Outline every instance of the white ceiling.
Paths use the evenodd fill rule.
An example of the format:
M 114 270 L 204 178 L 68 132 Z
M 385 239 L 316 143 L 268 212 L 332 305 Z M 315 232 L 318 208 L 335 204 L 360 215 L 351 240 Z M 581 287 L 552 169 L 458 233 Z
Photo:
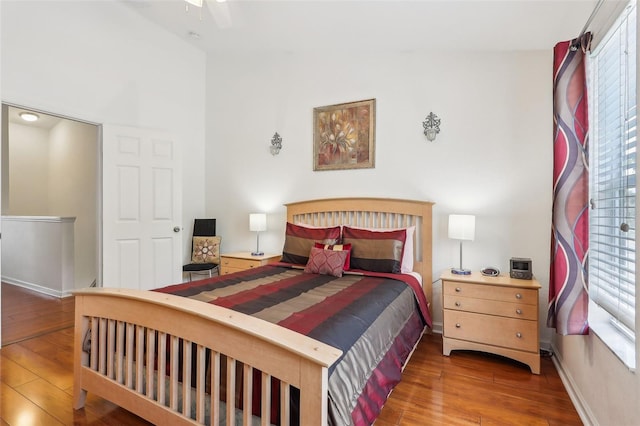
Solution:
M 204 0 L 206 6 L 201 9 L 187 4 L 182 0 L 122 0 L 144 16 L 206 51 L 279 51 L 292 52 L 306 50 L 400 51 L 405 52 L 443 49 L 484 50 L 550 50 L 557 42 L 574 38 L 579 34 L 597 2 L 593 0 L 353 0 L 229 0 L 223 4 L 212 0 Z M 189 36 L 190 31 L 199 34 L 199 40 Z

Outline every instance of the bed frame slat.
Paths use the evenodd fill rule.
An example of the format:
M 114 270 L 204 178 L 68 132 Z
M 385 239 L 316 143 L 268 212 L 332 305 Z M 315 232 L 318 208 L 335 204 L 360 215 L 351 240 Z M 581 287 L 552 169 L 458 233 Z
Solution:
M 91 333 L 90 342 L 98 341 L 98 335 L 99 327 L 97 326 L 99 323 L 97 316 L 89 319 L 89 327 L 92 322 L 95 326 L 91 327 Z M 98 356 L 97 351 L 98 345 L 91 345 L 90 352 L 91 367 L 94 371 L 98 369 Z M 82 324 L 86 327 L 88 324 Z
M 145 391 L 148 398 L 156 399 L 157 395 L 154 397 L 154 368 L 148 368 L 149 366 L 153 366 L 156 358 L 155 347 L 155 332 L 151 329 L 146 329 L 146 357 L 145 364 L 147 368 L 144 368 L 145 374 L 146 389 Z
M 261 387 L 262 387 L 261 394 L 261 425 L 264 426 L 269 425 L 271 422 L 270 416 L 271 412 L 271 376 L 263 372 L 262 374 Z
M 135 324 L 128 323 L 126 327 L 127 331 L 126 344 L 126 354 L 130 354 L 126 358 L 127 365 L 126 368 L 126 388 L 133 388 L 134 378 L 133 367 L 134 355 L 133 357 L 134 352 L 133 347 L 134 349 Z
M 144 388 L 143 389 L 144 382 L 144 352 L 145 332 L 144 327 L 138 326 L 136 329 L 136 339 L 135 346 L 136 344 L 135 369 L 135 375 L 136 391 L 143 394 Z
M 220 386 L 219 386 L 221 378 L 220 369 L 220 365 L 221 357 L 219 352 L 213 352 L 211 358 L 211 406 L 211 425 L 219 425 L 220 421 Z
M 291 420 L 290 415 L 290 385 L 286 383 L 281 383 L 280 392 L 280 402 L 281 406 L 280 408 L 281 424 L 290 424 Z
M 227 358 L 226 385 L 226 426 L 235 426 L 235 406 L 236 384 L 236 360 L 229 357 Z
M 182 363 L 183 367 L 182 384 L 182 413 L 189 418 L 191 415 L 191 376 L 192 370 L 191 365 L 192 355 L 192 347 L 191 342 L 184 340 L 183 343 L 183 356 Z
M 112 379 L 115 377 L 114 364 L 114 358 L 115 352 L 114 348 L 115 342 L 115 321 L 111 320 L 106 321 L 107 327 L 107 350 L 106 354 L 107 366 L 106 364 L 107 370 L 106 376 Z
M 196 373 L 196 421 L 202 423 L 204 422 L 205 414 L 205 376 L 206 370 L 206 348 L 201 345 L 197 345 L 197 354 L 196 358 L 197 362 Z
M 115 357 L 116 361 L 116 381 L 121 384 L 124 383 L 125 377 L 124 365 L 125 355 L 124 349 L 125 347 L 125 325 L 123 321 L 117 321 L 117 333 L 116 353 Z
M 253 369 L 247 364 L 243 364 L 243 403 L 242 407 L 243 417 L 243 424 L 251 425 L 252 413 L 253 385 Z
M 166 360 L 167 338 L 167 334 L 159 331 L 158 336 L 158 351 L 157 355 L 158 359 L 157 364 L 157 395 L 158 393 L 157 401 L 164 405 L 167 400 L 167 391 L 165 383 L 166 371 L 166 367 L 167 365 Z
M 179 391 L 178 382 L 179 360 L 179 338 L 175 336 L 171 335 L 170 338 L 171 345 L 170 348 L 170 373 L 169 384 L 170 402 L 169 407 L 177 412 L 178 406 L 178 399 Z
M 99 323 L 99 334 L 100 348 L 105 348 L 106 344 L 107 336 L 107 329 L 106 325 L 108 320 L 105 318 L 100 318 Z M 99 372 L 104 375 L 106 372 L 106 367 L 107 363 L 106 356 L 106 351 L 104 350 L 98 351 L 99 355 L 99 362 L 98 360 L 99 368 Z

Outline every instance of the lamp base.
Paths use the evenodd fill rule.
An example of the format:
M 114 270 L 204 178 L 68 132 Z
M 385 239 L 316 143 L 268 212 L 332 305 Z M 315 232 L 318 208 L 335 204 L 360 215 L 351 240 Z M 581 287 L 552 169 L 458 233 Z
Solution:
M 471 273 L 471 271 L 467 269 L 457 268 L 452 268 L 451 271 L 452 274 L 463 275 L 470 275 Z
M 251 255 L 254 256 L 263 256 L 264 254 L 264 252 L 252 252 Z

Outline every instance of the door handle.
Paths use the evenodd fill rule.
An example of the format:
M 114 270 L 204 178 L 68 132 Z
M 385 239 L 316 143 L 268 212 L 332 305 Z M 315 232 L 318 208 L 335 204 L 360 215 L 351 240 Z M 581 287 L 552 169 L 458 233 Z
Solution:
M 175 226 L 173 229 L 174 232 L 176 233 L 180 232 L 181 228 L 179 226 Z

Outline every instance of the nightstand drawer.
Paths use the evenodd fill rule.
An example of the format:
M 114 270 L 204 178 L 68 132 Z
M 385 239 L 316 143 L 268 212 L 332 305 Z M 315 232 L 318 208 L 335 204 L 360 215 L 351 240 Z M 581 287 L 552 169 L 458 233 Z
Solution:
M 252 255 L 248 252 L 239 252 L 235 253 L 226 253 L 221 255 L 220 274 L 223 275 L 255 268 L 272 263 L 278 262 L 281 256 L 277 254 L 270 254 L 255 256 Z
M 233 268 L 225 266 L 221 266 L 220 271 L 220 275 L 225 275 L 244 270 L 248 268 Z
M 501 301 L 462 297 L 456 294 L 454 295 L 446 294 L 444 297 L 444 309 L 463 311 L 515 318 L 537 321 L 538 309 L 537 305 L 518 303 L 505 302 Z
M 449 295 L 455 295 L 472 298 L 510 302 L 516 302 L 529 305 L 537 305 L 538 300 L 538 291 L 534 289 L 526 289 L 514 287 L 509 287 L 450 281 L 443 281 L 443 294 L 445 297 Z
M 243 270 L 255 267 L 261 266 L 261 260 L 243 259 L 227 257 L 223 255 L 221 259 L 221 264 L 223 268 L 229 268 L 233 269 L 234 268 L 238 270 Z
M 508 318 L 444 309 L 444 335 L 448 338 L 463 340 L 537 353 L 538 345 L 537 321 L 521 320 L 512 318 Z

